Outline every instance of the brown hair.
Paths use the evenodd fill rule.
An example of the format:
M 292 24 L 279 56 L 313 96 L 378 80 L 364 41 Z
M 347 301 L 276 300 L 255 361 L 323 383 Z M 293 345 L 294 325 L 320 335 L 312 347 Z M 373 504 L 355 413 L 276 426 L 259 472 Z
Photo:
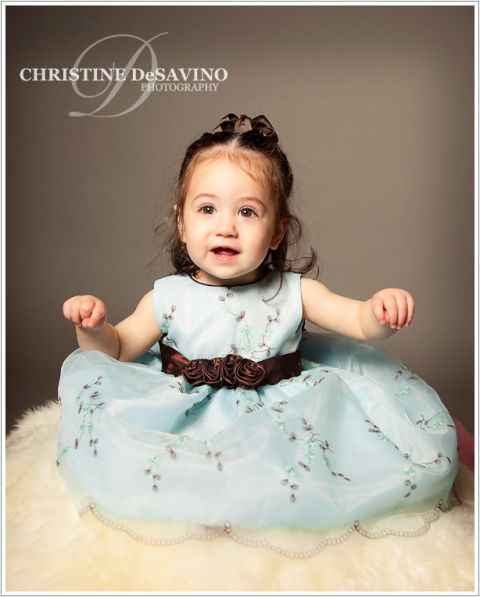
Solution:
M 178 226 L 182 218 L 183 208 L 194 169 L 201 163 L 226 158 L 240 167 L 265 188 L 269 190 L 276 206 L 276 227 L 280 226 L 283 221 L 286 225 L 286 231 L 277 249 L 268 252 L 263 265 L 265 269 L 280 272 L 292 271 L 303 274 L 311 270 L 316 263 L 317 255 L 314 249 L 309 248 L 309 255 L 302 257 L 287 257 L 288 249 L 295 248 L 302 235 L 302 225 L 299 219 L 291 213 L 290 200 L 293 184 L 293 176 L 288 159 L 278 143 L 278 137 L 267 119 L 263 115 L 251 119 L 244 115 L 228 114 L 214 131 L 205 133 L 188 146 L 181 166 L 170 210 L 170 233 L 167 241 L 175 273 L 196 274 L 199 268 L 192 262 L 180 237 Z

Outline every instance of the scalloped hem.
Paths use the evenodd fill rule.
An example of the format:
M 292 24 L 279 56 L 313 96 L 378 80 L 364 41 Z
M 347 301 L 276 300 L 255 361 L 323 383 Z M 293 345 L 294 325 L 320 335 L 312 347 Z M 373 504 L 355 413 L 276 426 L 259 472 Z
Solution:
M 462 500 L 458 497 L 453 484 L 452 491 L 455 499 L 449 498 L 446 506 L 441 498 L 430 514 L 423 516 L 416 514 L 423 521 L 416 528 L 405 530 L 399 530 L 387 527 L 380 530 L 369 530 L 367 521 L 361 523 L 358 519 L 349 527 L 339 534 L 333 534 L 335 530 L 326 531 L 297 529 L 234 529 L 230 522 L 226 521 L 223 526 L 213 526 L 195 525 L 191 523 L 169 525 L 176 528 L 184 526 L 191 530 L 170 537 L 156 538 L 135 530 L 130 526 L 119 521 L 113 520 L 104 515 L 94 502 L 90 502 L 79 510 L 79 516 L 84 517 L 89 513 L 97 520 L 106 526 L 124 533 L 134 540 L 150 546 L 163 547 L 174 546 L 191 540 L 202 541 L 210 541 L 222 538 L 227 538 L 246 547 L 268 549 L 289 558 L 298 559 L 305 559 L 310 558 L 318 554 L 328 547 L 341 544 L 354 535 L 359 535 L 368 539 L 381 539 L 389 536 L 406 537 L 418 537 L 426 534 L 431 529 L 431 524 L 439 519 L 441 513 L 447 513 L 455 507 L 462 505 Z M 299 536 L 302 541 L 317 541 L 314 545 L 307 549 L 293 550 L 269 540 L 258 538 L 265 534 L 278 535 L 284 533 L 285 543 L 291 545 L 292 537 Z M 386 515 L 382 519 L 393 521 L 392 517 Z M 318 535 L 329 535 L 324 537 L 318 541 Z M 168 522 L 163 528 L 163 533 L 168 526 Z

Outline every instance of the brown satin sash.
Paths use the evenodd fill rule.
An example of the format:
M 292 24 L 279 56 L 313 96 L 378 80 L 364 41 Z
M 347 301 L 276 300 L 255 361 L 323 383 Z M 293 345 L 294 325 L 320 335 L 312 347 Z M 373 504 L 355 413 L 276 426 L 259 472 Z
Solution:
M 233 354 L 211 359 L 198 359 L 190 360 L 173 348 L 159 341 L 162 364 L 162 371 L 177 376 L 182 375 L 194 387 L 205 384 L 215 387 L 225 386 L 229 388 L 242 387 L 250 389 L 263 385 L 275 384 L 282 380 L 297 376 L 301 373 L 301 354 L 299 349 L 292 353 L 272 357 L 258 362 Z

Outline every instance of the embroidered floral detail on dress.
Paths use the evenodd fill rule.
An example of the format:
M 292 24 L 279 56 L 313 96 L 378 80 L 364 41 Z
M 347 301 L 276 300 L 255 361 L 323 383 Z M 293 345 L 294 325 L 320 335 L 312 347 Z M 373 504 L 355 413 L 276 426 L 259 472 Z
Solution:
M 177 452 L 173 446 L 167 445 L 163 453 L 159 453 L 154 456 L 149 460 L 145 469 L 144 470 L 145 475 L 150 476 L 153 482 L 152 489 L 154 492 L 158 492 L 158 481 L 160 481 L 162 477 L 159 471 L 159 464 L 162 459 L 167 454 L 172 460 L 176 460 L 177 456 Z M 180 436 L 177 439 L 177 443 L 182 443 L 186 436 Z
M 327 454 L 327 452 L 334 453 L 328 441 L 329 440 L 321 440 L 318 433 L 314 433 L 313 426 L 307 422 L 305 418 L 301 419 L 303 425 L 302 430 L 308 433 L 302 438 L 305 445 L 305 449 L 304 456 L 306 461 L 310 464 L 311 461 L 317 458 L 318 453 L 317 448 L 321 450 L 324 462 L 331 473 L 332 477 L 341 477 L 346 481 L 350 481 L 352 480 L 343 473 L 336 471 L 332 469 L 332 463 L 330 458 Z M 305 463 L 299 462 L 299 464 L 305 468 Z
M 319 379 L 314 379 L 313 380 L 311 375 L 306 375 L 302 380 L 302 381 L 308 389 L 309 388 L 314 388 L 318 386 L 325 378 L 326 377 L 322 377 Z M 322 371 L 326 371 L 324 370 L 319 370 Z
M 450 427 L 456 431 L 456 427 L 452 424 L 451 419 L 447 412 L 443 411 L 439 411 L 432 416 L 426 420 L 423 414 L 422 414 L 420 419 L 416 421 L 416 425 L 421 429 L 427 431 L 432 431 L 439 428 L 445 427 Z
M 165 333 L 168 333 L 169 329 L 169 322 L 174 319 L 174 315 L 172 314 L 176 311 L 176 306 L 172 305 L 170 309 L 170 313 L 163 313 L 162 317 L 163 321 L 161 322 L 160 327 L 161 331 Z
M 176 390 L 180 393 L 183 394 L 189 393 L 187 392 L 186 391 L 184 385 L 181 380 L 178 380 L 172 385 L 167 386 L 171 389 Z
M 424 469 L 436 464 L 440 464 L 443 460 L 447 460 L 450 466 L 452 465 L 451 459 L 447 456 L 439 452 L 434 460 L 426 462 L 414 462 L 412 459 L 412 449 L 410 449 L 410 453 L 404 452 L 403 457 L 411 463 L 403 470 L 406 477 L 404 484 L 408 489 L 407 493 L 403 496 L 406 498 L 410 497 L 413 491 L 417 488 L 417 484 L 413 481 L 418 481 L 418 469 Z M 370 432 L 376 434 L 377 439 L 389 442 L 396 450 L 400 451 L 400 448 L 385 435 L 378 426 L 368 419 L 363 420 L 371 426 L 368 430 Z M 417 421 L 417 424 L 426 420 L 422 417 L 421 421 Z
M 266 326 L 260 336 L 257 335 L 258 340 L 256 343 L 253 337 L 254 331 L 247 321 L 247 314 L 245 310 L 241 310 L 237 311 L 232 308 L 230 300 L 236 297 L 230 289 L 227 293 L 219 295 L 218 299 L 223 305 L 225 312 L 232 316 L 236 322 L 242 324 L 241 332 L 245 339 L 245 345 L 240 347 L 231 344 L 232 354 L 238 354 L 240 350 L 243 353 L 249 354 L 249 358 L 265 359 L 270 357 L 272 353 L 277 348 L 268 344 L 268 338 L 271 333 L 271 326 L 276 323 L 280 323 L 280 317 L 281 311 L 279 307 L 270 307 L 275 315 L 266 315 Z
M 156 494 L 159 490 L 159 486 L 158 482 L 162 479 L 161 468 L 161 464 L 165 459 L 169 459 L 173 461 L 181 460 L 180 452 L 177 447 L 184 443 L 189 443 L 194 442 L 198 447 L 198 442 L 194 440 L 188 435 L 177 435 L 175 446 L 171 444 L 164 447 L 164 450 L 159 452 L 149 459 L 144 470 L 144 474 L 150 478 L 152 482 L 152 489 Z M 214 462 L 216 470 L 220 472 L 223 471 L 223 464 L 222 459 L 223 455 L 221 451 L 215 451 L 210 448 L 208 441 L 203 441 L 204 449 L 204 455 L 206 459 Z
M 249 414 L 265 406 L 264 402 L 259 394 L 255 390 L 251 390 L 242 388 L 238 388 L 236 391 L 236 396 L 238 396 L 237 404 L 239 404 L 241 398 L 246 404 L 245 413 Z
M 56 463 L 59 467 L 62 458 L 72 449 L 78 450 L 82 442 L 83 438 L 87 433 L 89 439 L 88 446 L 92 451 L 92 455 L 96 457 L 98 454 L 98 448 L 99 438 L 94 436 L 95 427 L 94 426 L 94 418 L 105 406 L 105 402 L 100 401 L 100 394 L 99 390 L 95 390 L 87 396 L 84 395 L 92 388 L 92 385 L 98 386 L 102 385 L 102 381 L 103 376 L 98 376 L 95 382 L 91 385 L 86 383 L 74 401 L 77 408 L 77 414 L 81 419 L 78 436 L 74 439 L 72 444 L 65 446 L 60 449 Z
M 382 441 L 386 441 L 390 443 L 398 450 L 399 450 L 398 446 L 387 437 L 375 423 L 368 419 L 363 420 L 371 426 L 368 430 L 371 433 L 375 433 L 378 440 Z
M 404 363 L 402 363 L 401 368 L 396 370 L 395 375 L 395 380 L 400 386 L 399 392 L 395 394 L 398 398 L 406 395 L 410 393 L 411 389 L 410 384 L 411 382 L 419 379 L 408 366 Z
M 298 491 L 299 487 L 292 479 L 296 476 L 295 468 L 291 466 L 287 466 L 285 469 L 287 477 L 281 480 L 281 485 L 289 489 L 291 493 L 290 494 L 289 499 L 291 503 L 295 503 L 297 499 L 295 492 Z
M 205 455 L 207 459 L 211 459 L 214 458 L 216 462 L 216 467 L 219 472 L 223 471 L 223 465 L 221 461 L 221 457 L 223 456 L 222 452 L 218 451 L 214 453 L 212 453 L 209 449 Z
M 235 319 L 236 322 L 243 324 L 242 331 L 247 345 L 239 348 L 242 350 L 248 351 L 253 355 L 253 350 L 252 329 L 249 325 L 246 319 L 246 312 L 242 310 L 238 312 L 233 311 L 230 305 L 229 299 L 235 298 L 233 292 L 229 291 L 224 295 L 219 295 L 218 300 L 223 303 L 224 310 Z M 238 347 L 235 346 L 237 352 L 232 352 L 232 354 L 238 354 Z
M 271 356 L 272 347 L 267 344 L 267 340 L 271 332 L 270 326 L 274 323 L 280 323 L 280 315 L 281 311 L 279 307 L 275 307 L 275 318 L 270 315 L 267 316 L 267 322 L 262 336 L 262 340 L 258 344 L 258 348 L 261 350 L 255 352 L 264 352 L 267 358 Z
M 405 486 L 409 489 L 403 498 L 408 498 L 417 487 L 417 484 L 413 482 L 418 479 L 418 469 L 423 469 L 439 464 L 443 461 L 448 461 L 450 467 L 453 464 L 450 458 L 441 452 L 438 452 L 436 458 L 430 461 L 422 462 L 414 462 L 412 459 L 411 449 L 409 453 L 404 453 L 403 455 L 405 459 L 409 461 L 410 465 L 403 470 L 406 477 L 405 482 Z
M 158 462 L 154 457 L 150 463 L 144 471 L 145 475 L 150 476 L 153 482 L 152 485 L 152 491 L 158 492 L 158 483 L 161 479 L 161 475 L 157 471 L 157 466 Z
M 280 481 L 283 486 L 290 488 L 292 492 L 290 496 L 290 502 L 295 503 L 297 499 L 295 492 L 299 489 L 299 483 L 291 483 L 291 477 L 301 470 L 310 473 L 312 469 L 311 463 L 318 458 L 320 451 L 324 463 L 331 473 L 332 477 L 338 477 L 348 482 L 352 479 L 343 473 L 332 468 L 332 461 L 328 453 L 334 453 L 329 441 L 321 438 L 320 434 L 315 432 L 313 425 L 308 422 L 303 416 L 300 420 L 301 424 L 301 431 L 290 430 L 282 416 L 289 401 L 278 401 L 271 406 L 271 410 L 277 413 L 276 422 L 276 426 L 282 431 L 286 433 L 289 442 L 303 447 L 302 459 L 297 461 L 294 465 L 290 465 L 285 469 L 287 472 L 287 478 Z
M 271 410 L 278 413 L 284 413 L 285 411 L 284 405 L 285 406 L 289 403 L 285 400 L 283 401 L 278 401 L 271 406 Z
M 305 371 L 299 376 L 294 377 L 287 379 L 281 380 L 277 385 L 280 389 L 284 389 L 293 383 L 301 383 L 307 388 L 315 388 L 325 379 L 325 375 L 319 379 L 315 379 L 311 374 L 304 375 Z M 330 371 L 326 369 L 318 369 L 318 364 L 316 368 L 320 372 L 330 373 Z M 303 368 L 303 362 L 302 365 Z

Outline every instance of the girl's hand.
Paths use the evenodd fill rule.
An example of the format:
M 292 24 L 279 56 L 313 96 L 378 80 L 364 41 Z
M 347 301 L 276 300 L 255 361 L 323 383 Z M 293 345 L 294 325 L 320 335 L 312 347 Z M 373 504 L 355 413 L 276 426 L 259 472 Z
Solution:
M 402 289 L 388 288 L 379 291 L 372 296 L 371 301 L 372 311 L 380 324 L 387 324 L 394 329 L 400 329 L 409 325 L 413 318 L 415 307 L 414 300 L 410 293 Z
M 80 296 L 75 296 L 67 300 L 63 305 L 63 313 L 65 318 L 73 322 L 77 325 L 85 329 L 97 329 L 103 326 L 107 319 L 107 310 L 105 305 L 101 300 L 94 296 L 88 295 L 82 295 Z

